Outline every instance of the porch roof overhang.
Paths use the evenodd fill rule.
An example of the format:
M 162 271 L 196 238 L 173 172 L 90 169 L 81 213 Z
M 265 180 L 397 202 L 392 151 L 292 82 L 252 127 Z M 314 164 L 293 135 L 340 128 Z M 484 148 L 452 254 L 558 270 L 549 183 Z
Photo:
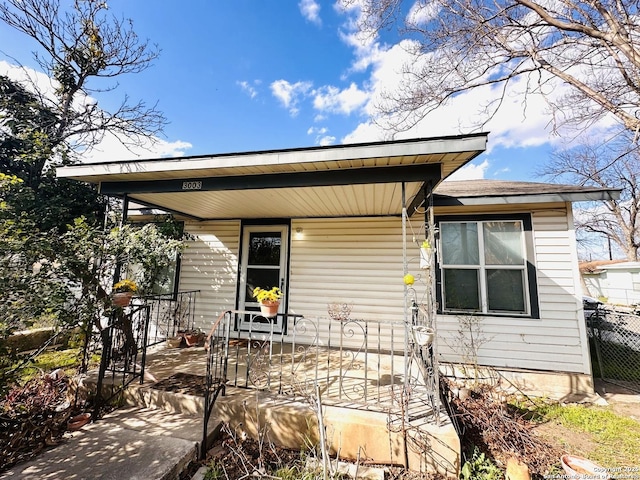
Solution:
M 492 180 L 475 180 L 471 182 L 454 181 L 441 183 L 433 194 L 433 206 L 462 206 L 524 204 L 566 202 L 603 201 L 620 199 L 620 189 L 545 183 Z
M 290 218 L 400 215 L 402 210 L 402 185 L 405 184 L 405 199 L 408 207 L 423 197 L 425 184 L 432 188 L 485 150 L 488 133 L 359 144 L 162 159 L 122 161 L 72 165 L 58 168 L 57 176 L 97 184 L 101 192 L 108 195 L 127 197 L 135 202 L 199 220 L 215 219 Z

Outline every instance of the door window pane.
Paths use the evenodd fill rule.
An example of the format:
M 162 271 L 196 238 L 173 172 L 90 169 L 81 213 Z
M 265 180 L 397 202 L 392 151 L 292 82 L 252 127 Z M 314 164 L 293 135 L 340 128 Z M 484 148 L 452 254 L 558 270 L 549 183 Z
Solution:
M 524 279 L 524 271 L 519 269 L 515 270 L 497 269 L 487 269 L 486 273 L 487 285 L 488 311 L 494 311 L 525 312 Z
M 467 223 L 441 223 L 442 262 L 447 265 L 478 265 L 479 261 L 478 230 L 476 221 Z
M 280 266 L 281 242 L 280 232 L 256 232 L 250 233 L 248 263 L 250 265 L 263 265 Z
M 280 287 L 280 271 L 276 269 L 265 269 L 248 267 L 247 270 L 246 293 L 245 297 L 247 302 L 256 302 L 252 295 L 253 290 L 257 287 L 260 287 L 266 289 L 270 289 L 273 287 Z
M 478 269 L 444 269 L 444 281 L 445 289 L 444 293 L 445 299 L 445 308 L 455 310 L 471 310 L 476 311 L 480 310 Z
M 511 222 L 501 221 L 495 222 L 485 222 L 483 226 L 485 252 L 485 265 L 524 265 L 524 254 L 522 244 L 522 226 L 521 222 L 515 221 Z

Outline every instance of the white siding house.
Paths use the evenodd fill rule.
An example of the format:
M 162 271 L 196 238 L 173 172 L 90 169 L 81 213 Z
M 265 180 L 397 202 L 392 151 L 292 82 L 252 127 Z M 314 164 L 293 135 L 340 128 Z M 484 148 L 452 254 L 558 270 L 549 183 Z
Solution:
M 601 298 L 608 303 L 616 305 L 632 306 L 640 304 L 640 262 L 627 262 L 622 261 L 614 263 L 609 263 L 590 270 L 582 270 L 582 276 L 584 284 L 587 289 L 586 294 L 595 298 Z
M 514 372 L 552 372 L 571 379 L 556 389 L 569 393 L 590 388 L 591 368 L 582 307 L 571 202 L 603 199 L 618 193 L 612 190 L 516 182 L 477 181 L 439 183 L 484 150 L 486 134 L 467 136 L 213 156 L 69 166 L 58 169 L 58 175 L 99 184 L 103 192 L 175 213 L 193 238 L 181 259 L 179 289 L 199 291 L 196 310 L 198 325 L 206 331 L 221 311 L 256 307 L 248 292 L 255 286 L 280 286 L 285 293 L 280 313 L 326 318 L 320 335 L 329 342 L 331 334 L 327 305 L 336 302 L 352 304 L 351 317 L 377 321 L 381 326 L 384 349 L 401 350 L 405 341 L 403 330 L 408 304 L 434 297 L 437 302 L 438 345 L 441 361 L 458 363 L 469 361 L 459 341 L 461 318 L 474 317 L 484 339 L 476 355 L 479 364 Z M 425 238 L 435 239 L 436 262 L 429 274 L 419 268 L 420 244 Z M 473 249 L 476 259 L 451 261 L 454 247 L 466 258 Z M 416 279 L 416 284 L 406 289 L 402 277 L 409 271 Z M 461 300 L 452 296 L 465 290 L 473 292 Z M 471 283 L 462 290 L 455 277 Z M 292 324 L 279 325 L 285 335 Z M 271 245 L 266 259 L 264 245 Z

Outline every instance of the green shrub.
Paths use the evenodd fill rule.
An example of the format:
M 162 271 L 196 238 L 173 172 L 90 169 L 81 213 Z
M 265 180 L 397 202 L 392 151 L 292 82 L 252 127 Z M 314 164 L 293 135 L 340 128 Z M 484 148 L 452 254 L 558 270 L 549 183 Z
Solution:
M 504 477 L 502 470 L 497 466 L 476 447 L 474 447 L 473 453 L 471 459 L 464 463 L 461 469 L 460 476 L 460 480 L 502 480 Z
M 224 471 L 221 467 L 216 460 L 211 460 L 207 466 L 207 470 L 204 476 L 204 480 L 221 480 L 225 478 Z

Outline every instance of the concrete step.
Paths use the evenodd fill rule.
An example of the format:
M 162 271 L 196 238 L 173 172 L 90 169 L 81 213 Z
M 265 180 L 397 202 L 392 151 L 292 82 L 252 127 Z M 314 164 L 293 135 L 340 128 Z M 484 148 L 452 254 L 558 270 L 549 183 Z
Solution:
M 150 436 L 159 436 L 176 438 L 192 442 L 199 448 L 202 440 L 203 430 L 203 418 L 199 416 L 187 415 L 158 409 L 139 407 L 128 407 L 116 410 L 104 416 L 100 421 L 107 422 L 116 428 L 120 428 L 137 431 Z M 213 417 L 208 424 L 207 441 L 208 446 L 212 444 L 219 434 L 223 423 Z
M 202 417 L 204 414 L 204 397 L 154 389 L 152 384 L 144 384 L 142 385 L 130 385 L 127 389 L 124 395 L 125 404 L 131 406 L 138 406 L 153 409 L 163 410 L 172 413 L 183 414 Z
M 123 397 L 126 407 L 118 410 L 119 414 L 115 419 L 116 422 L 121 422 L 125 428 L 133 429 L 153 435 L 169 436 L 195 442 L 199 455 L 202 441 L 204 416 L 204 397 L 153 389 L 153 384 L 149 385 L 132 384 L 125 391 Z M 221 420 L 212 415 L 209 420 L 207 427 L 207 438 L 206 445 L 208 449 L 219 435 L 223 424 Z

